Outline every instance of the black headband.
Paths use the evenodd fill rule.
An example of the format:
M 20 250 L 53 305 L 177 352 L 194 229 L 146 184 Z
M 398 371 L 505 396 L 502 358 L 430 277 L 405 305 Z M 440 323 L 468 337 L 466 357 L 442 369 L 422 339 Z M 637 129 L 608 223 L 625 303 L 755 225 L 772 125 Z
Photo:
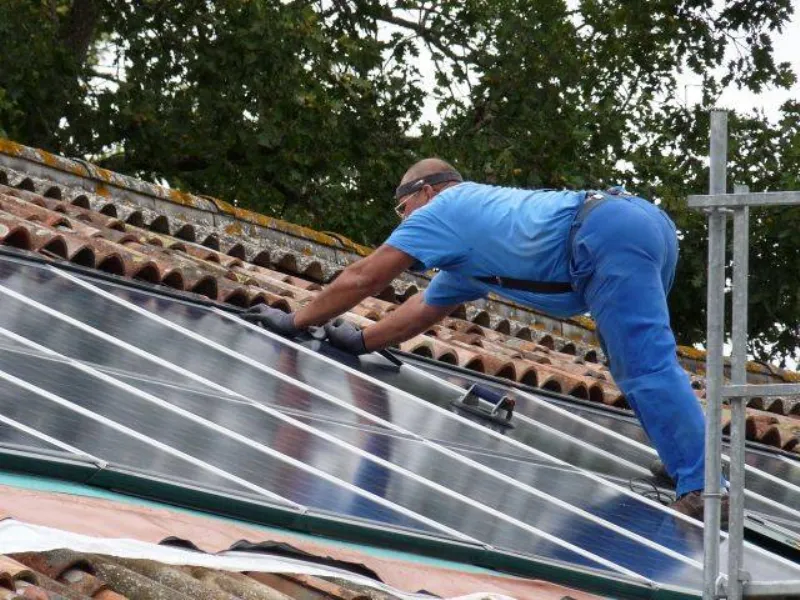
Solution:
M 446 171 L 430 174 L 413 180 L 397 187 L 395 194 L 395 199 L 399 199 L 409 194 L 417 192 L 426 185 L 435 185 L 440 183 L 453 181 L 462 183 L 463 179 L 459 173 L 453 170 Z

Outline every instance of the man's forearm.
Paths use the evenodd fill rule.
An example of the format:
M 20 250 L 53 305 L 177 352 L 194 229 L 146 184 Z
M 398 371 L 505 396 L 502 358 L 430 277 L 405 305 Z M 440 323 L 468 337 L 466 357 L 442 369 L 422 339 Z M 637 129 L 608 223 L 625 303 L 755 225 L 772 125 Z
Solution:
M 379 292 L 384 283 L 376 282 L 362 276 L 356 271 L 347 269 L 331 284 L 321 292 L 308 304 L 296 312 L 294 322 L 295 326 L 302 328 L 314 325 L 320 325 L 332 318 L 340 315 L 359 303 L 362 299 Z
M 383 289 L 398 275 L 413 264 L 414 260 L 411 256 L 386 245 L 382 245 L 376 251 L 345 269 L 338 278 L 321 292 L 307 305 L 297 311 L 294 317 L 294 325 L 300 329 L 314 325 L 320 325 L 332 318 L 341 315 L 367 297 L 378 293 Z
M 365 346 L 369 350 L 378 350 L 409 339 L 427 330 L 433 325 L 452 312 L 455 306 L 431 306 L 424 303 L 423 294 L 419 293 L 409 299 L 402 305 L 379 322 L 364 329 L 363 333 Z

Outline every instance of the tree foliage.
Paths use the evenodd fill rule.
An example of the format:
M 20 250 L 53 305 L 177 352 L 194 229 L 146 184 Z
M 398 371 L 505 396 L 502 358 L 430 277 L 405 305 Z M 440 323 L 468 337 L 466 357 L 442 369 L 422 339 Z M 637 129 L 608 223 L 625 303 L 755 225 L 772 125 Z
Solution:
M 433 153 L 451 159 L 473 179 L 529 187 L 596 187 L 618 183 L 663 203 L 678 223 L 683 239 L 679 283 L 671 299 L 675 328 L 685 343 L 704 339 L 705 223 L 702 216 L 685 210 L 685 195 L 707 189 L 707 115 L 704 109 L 684 106 L 679 71 L 701 80 L 705 106 L 729 85 L 756 90 L 794 83 L 790 66 L 774 62 L 771 38 L 792 18 L 791 0 L 732 0 L 721 5 L 710 0 L 556 0 L 180 0 L 0 0 L 0 133 L 27 144 L 93 160 L 109 168 L 236 201 L 244 206 L 376 245 L 394 227 L 391 193 L 403 171 L 415 158 Z M 753 215 L 752 331 L 758 356 L 785 355 L 795 349 L 800 316 L 800 245 L 790 231 L 798 212 L 789 210 Z M 788 103 L 777 123 L 760 114 L 732 114 L 731 179 L 757 190 L 797 188 L 800 156 L 800 104 Z M 439 117 L 431 124 L 421 118 L 426 101 L 436 103 Z

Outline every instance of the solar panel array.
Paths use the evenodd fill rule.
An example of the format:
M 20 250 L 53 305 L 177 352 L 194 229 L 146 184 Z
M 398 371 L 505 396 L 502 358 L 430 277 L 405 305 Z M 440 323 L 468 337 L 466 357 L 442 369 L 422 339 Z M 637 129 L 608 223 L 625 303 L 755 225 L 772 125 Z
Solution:
M 326 516 L 377 530 L 394 531 L 502 552 L 610 577 L 699 595 L 702 588 L 702 526 L 629 489 L 628 480 L 648 474 L 646 466 L 654 455 L 635 422 L 556 402 L 527 392 L 499 388 L 517 398 L 516 428 L 500 432 L 449 408 L 475 380 L 470 375 L 428 366 L 394 367 L 376 355 L 354 360 L 318 342 L 300 346 L 221 311 L 119 284 L 93 280 L 50 266 L 4 257 L 0 265 L 0 442 L 3 448 L 72 457 L 104 470 L 121 470 L 233 498 L 256 501 L 288 514 Z M 753 455 L 750 461 L 748 507 L 789 521 L 799 518 L 798 466 L 773 455 Z M 745 561 L 755 580 L 800 580 L 800 566 L 748 544 Z

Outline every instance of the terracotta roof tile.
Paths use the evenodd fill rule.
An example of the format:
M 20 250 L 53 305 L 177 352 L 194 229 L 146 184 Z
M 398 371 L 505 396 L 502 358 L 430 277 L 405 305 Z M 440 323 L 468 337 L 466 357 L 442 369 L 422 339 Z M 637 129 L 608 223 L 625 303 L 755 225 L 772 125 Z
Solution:
M 86 600 L 85 595 L 71 593 L 67 587 L 59 584 L 44 574 L 33 569 L 14 558 L 0 555 L 0 598 L 24 598 L 34 600 L 44 600 L 66 598 L 78 600 Z
M 224 572 L 198 567 L 184 567 L 197 581 L 233 596 L 251 600 L 286 600 L 286 596 L 277 590 L 261 584 L 253 578 L 241 574 Z
M 309 598 L 351 600 L 389 600 L 396 597 L 373 589 L 364 592 L 358 585 L 347 582 L 339 584 L 321 578 L 302 575 L 282 575 L 253 572 L 243 574 L 189 566 L 173 566 L 150 560 L 134 559 L 87 554 L 63 549 L 51 551 L 14 554 L 13 558 L 0 555 L 0 598 L 52 599 L 87 600 L 180 600 L 185 598 L 209 600 L 284 600 Z

